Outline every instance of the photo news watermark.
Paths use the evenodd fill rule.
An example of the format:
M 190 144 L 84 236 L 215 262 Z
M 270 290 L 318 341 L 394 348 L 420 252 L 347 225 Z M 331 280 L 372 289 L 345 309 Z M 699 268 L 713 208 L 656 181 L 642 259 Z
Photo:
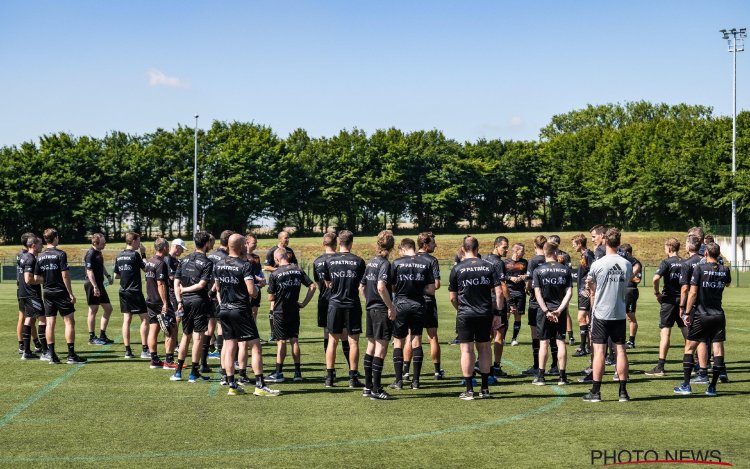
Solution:
M 717 449 L 666 449 L 662 450 L 652 449 L 600 449 L 591 451 L 590 458 L 591 465 L 602 466 L 620 466 L 642 464 L 688 464 L 694 466 L 704 465 L 713 466 L 732 467 L 733 465 L 722 457 L 721 451 Z

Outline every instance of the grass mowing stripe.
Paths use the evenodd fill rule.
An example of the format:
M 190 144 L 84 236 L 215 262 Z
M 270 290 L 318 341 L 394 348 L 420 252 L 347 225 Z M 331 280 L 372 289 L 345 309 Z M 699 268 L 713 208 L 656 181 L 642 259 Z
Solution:
M 12 409 L 2 417 L 0 419 L 0 429 L 12 421 L 15 417 L 26 409 L 39 399 L 46 395 L 75 374 L 83 367 L 87 365 L 83 364 L 81 365 L 76 365 L 48 384 L 36 393 Z M 97 355 L 108 350 L 111 344 L 107 344 L 100 349 L 92 353 L 92 355 Z M 120 340 L 119 336 L 116 340 Z

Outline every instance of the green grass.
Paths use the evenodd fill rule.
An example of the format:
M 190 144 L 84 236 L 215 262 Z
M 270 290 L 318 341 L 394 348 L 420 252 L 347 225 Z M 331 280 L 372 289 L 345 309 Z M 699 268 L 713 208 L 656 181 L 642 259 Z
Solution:
M 86 366 L 50 366 L 43 362 L 21 362 L 15 350 L 16 301 L 14 284 L 0 283 L 0 371 L 5 378 L 0 383 L 0 466 L 129 466 L 162 465 L 309 467 L 444 467 L 448 466 L 589 467 L 591 449 L 716 449 L 736 467 L 748 467 L 750 456 L 749 365 L 750 299 L 744 290 L 730 289 L 724 294 L 728 318 L 727 361 L 731 383 L 719 386 L 720 397 L 711 400 L 699 393 L 689 398 L 674 397 L 671 389 L 680 380 L 682 351 L 676 341 L 670 352 L 667 378 L 651 378 L 642 373 L 656 361 L 658 339 L 657 306 L 644 288 L 639 307 L 638 347 L 630 353 L 633 382 L 628 386 L 633 402 L 617 403 L 617 385 L 611 382 L 611 368 L 603 387 L 604 403 L 590 404 L 580 401 L 587 385 L 533 387 L 526 378 L 514 377 L 493 388 L 493 400 L 466 402 L 460 400 L 458 347 L 441 346 L 447 379 L 438 383 L 431 378 L 432 366 L 427 359 L 422 391 L 400 391 L 393 402 L 373 402 L 346 388 L 342 381 L 334 390 L 322 386 L 324 369 L 320 330 L 315 325 L 314 301 L 303 313 L 302 348 L 305 383 L 277 385 L 283 394 L 275 399 L 247 396 L 229 397 L 217 382 L 194 384 L 169 382 L 169 371 L 150 370 L 145 360 L 123 361 L 121 342 L 107 348 L 86 345 L 85 305 L 77 305 L 77 349 L 91 360 Z M 530 365 L 529 329 L 525 324 L 520 336 L 521 346 L 506 348 L 504 369 L 517 373 Z M 454 323 L 445 288 L 438 292 L 442 344 L 453 337 Z M 117 338 L 122 319 L 116 304 L 108 335 Z M 569 370 L 575 379 L 588 360 L 572 357 Z M 263 347 L 266 372 L 271 371 L 275 348 Z M 262 336 L 268 335 L 268 325 L 261 311 L 259 326 Z M 387 381 L 393 372 L 389 353 L 386 363 Z M 84 298 L 81 283 L 73 285 L 80 300 Z M 346 374 L 339 355 L 338 376 Z M 132 336 L 139 338 L 134 326 Z

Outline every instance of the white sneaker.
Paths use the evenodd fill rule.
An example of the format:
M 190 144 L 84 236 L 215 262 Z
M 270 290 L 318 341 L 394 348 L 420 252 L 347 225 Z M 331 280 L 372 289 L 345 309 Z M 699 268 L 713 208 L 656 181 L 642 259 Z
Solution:
M 512 346 L 518 346 L 519 344 L 519 343 L 516 339 L 512 340 L 511 345 Z

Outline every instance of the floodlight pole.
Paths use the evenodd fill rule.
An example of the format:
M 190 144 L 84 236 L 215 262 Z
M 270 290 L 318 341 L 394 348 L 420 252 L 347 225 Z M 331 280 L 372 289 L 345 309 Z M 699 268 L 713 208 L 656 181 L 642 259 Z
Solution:
M 198 141 L 197 137 L 198 125 L 198 120 L 199 116 L 198 114 L 195 115 L 194 142 L 194 171 L 193 204 L 193 236 L 198 230 L 198 200 L 197 179 L 198 171 L 197 167 L 198 151 Z
M 744 52 L 744 40 L 746 37 L 746 28 L 733 28 L 730 30 L 722 29 L 723 38 L 728 41 L 729 47 L 729 52 L 732 53 L 733 61 L 733 110 L 732 133 L 732 192 L 735 188 L 736 164 L 736 68 L 737 52 Z M 732 201 L 731 226 L 731 265 L 737 269 L 737 228 L 736 205 L 736 200 L 733 192 Z

